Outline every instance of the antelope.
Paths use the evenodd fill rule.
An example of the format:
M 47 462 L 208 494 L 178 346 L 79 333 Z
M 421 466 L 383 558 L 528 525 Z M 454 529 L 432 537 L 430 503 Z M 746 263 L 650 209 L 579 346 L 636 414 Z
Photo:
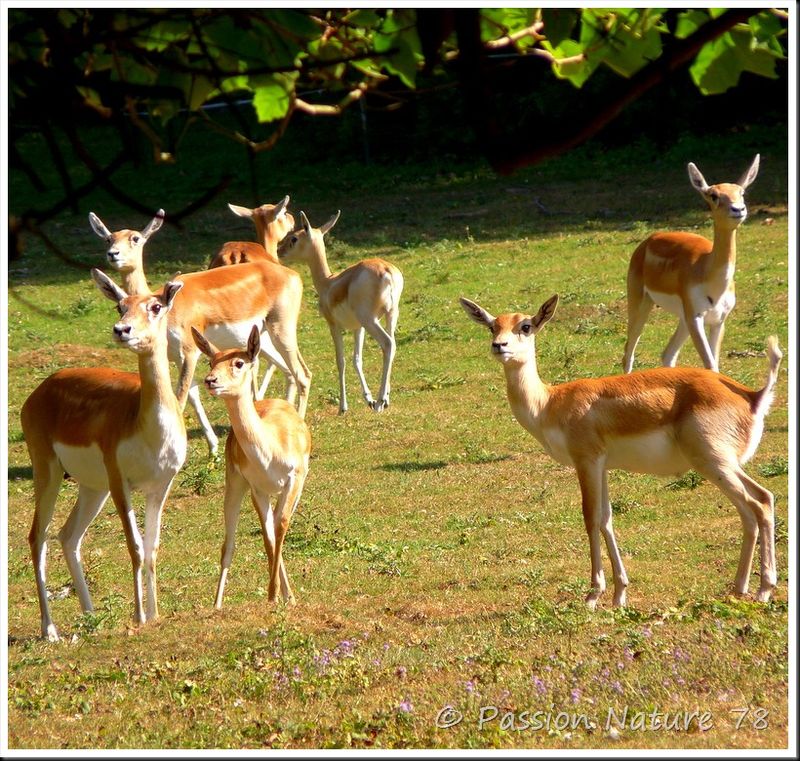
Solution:
M 294 228 L 294 218 L 287 210 L 290 198 L 287 194 L 278 204 L 264 204 L 253 209 L 228 203 L 228 207 L 237 216 L 252 219 L 260 243 L 245 241 L 230 241 L 224 244 L 209 264 L 209 269 L 234 264 L 266 260 L 278 263 L 277 246 L 280 240 Z M 259 399 L 264 397 L 276 367 L 274 363 L 268 363 L 267 369 L 255 397 Z
M 183 283 L 170 281 L 157 294 L 129 295 L 97 268 L 91 274 L 102 293 L 117 304 L 120 317 L 113 327 L 113 340 L 137 354 L 139 374 L 104 367 L 63 369 L 46 378 L 29 396 L 21 409 L 21 422 L 33 470 L 34 516 L 29 538 L 35 573 L 43 637 L 56 642 L 60 637 L 50 614 L 46 584 L 47 531 L 52 520 L 62 477 L 66 471 L 78 484 L 78 498 L 58 535 L 82 610 L 87 613 L 94 610 L 82 567 L 80 550 L 83 537 L 110 494 L 121 519 L 133 568 L 135 621 L 139 624 L 157 617 L 156 564 L 162 512 L 174 477 L 185 461 L 187 441 L 181 408 L 172 390 L 166 349 L 168 317 Z M 139 532 L 130 493 L 133 489 L 141 490 L 145 499 L 144 541 Z M 142 565 L 147 575 L 147 611 L 143 608 Z
M 354 341 L 353 363 L 360 381 L 365 401 L 372 410 L 379 412 L 389 406 L 391 369 L 396 349 L 394 335 L 399 315 L 399 304 L 404 282 L 402 274 L 396 266 L 379 258 L 364 259 L 335 275 L 331 273 L 326 256 L 324 237 L 336 223 L 340 215 L 338 211 L 321 228 L 313 228 L 304 212 L 300 211 L 301 229 L 288 234 L 278 246 L 278 256 L 282 261 L 299 260 L 308 264 L 319 301 L 319 309 L 328 324 L 335 348 L 340 390 L 339 412 L 343 415 L 348 409 L 345 385 L 345 363 L 342 331 L 347 330 L 353 331 Z M 377 400 L 373 398 L 363 373 L 362 353 L 365 330 L 378 342 L 383 354 L 383 373 Z M 379 322 L 385 317 L 386 329 Z
M 491 331 L 491 353 L 504 367 L 507 397 L 516 420 L 537 439 L 552 458 L 575 469 L 580 486 L 584 521 L 589 540 L 591 561 L 591 588 L 585 601 L 593 610 L 605 589 L 600 538 L 602 533 L 611 562 L 614 580 L 613 606 L 625 606 L 628 579 L 614 534 L 606 473 L 610 468 L 661 475 L 680 474 L 692 468 L 716 485 L 738 509 L 743 529 L 743 539 L 735 581 L 735 592 L 742 596 L 747 593 L 755 543 L 760 536 L 760 586 L 755 599 L 767 602 L 776 584 L 773 495 L 751 478 L 741 467 L 754 455 L 762 434 L 765 417 L 771 404 L 782 354 L 773 335 L 767 341 L 768 373 L 765 387 L 752 391 L 729 377 L 702 368 L 657 368 L 624 375 L 575 380 L 550 387 L 538 375 L 534 337 L 555 314 L 558 296 L 554 295 L 532 316 L 517 313 L 494 316 L 467 298 L 459 300 L 470 318 Z
M 278 262 L 277 245 L 284 236 L 294 228 L 294 217 L 286 211 L 290 198 L 287 194 L 278 204 L 264 204 L 253 209 L 228 203 L 228 207 L 237 216 L 251 219 L 255 225 L 258 243 L 249 241 L 227 241 L 212 259 L 208 269 L 234 264 L 265 260 Z
M 311 375 L 297 347 L 296 328 L 302 301 L 302 279 L 291 269 L 269 261 L 262 261 L 175 276 L 184 285 L 169 316 L 168 351 L 170 360 L 180 368 L 176 394 L 183 410 L 189 400 L 206 437 L 211 454 L 216 454 L 218 438 L 203 408 L 194 372 L 199 354 L 191 335 L 191 326 L 196 325 L 212 334 L 217 343 L 227 348 L 245 346 L 250 326 L 256 321 L 263 326 L 262 355 L 282 370 L 290 379 L 287 399 L 294 401 L 296 396 L 301 415 L 305 414 Z M 90 212 L 89 221 L 95 233 L 109 243 L 107 258 L 112 267 L 121 273 L 124 288 L 132 293 L 149 293 L 142 262 L 144 244 L 163 225 L 164 211 L 160 210 L 142 233 L 127 229 L 112 234 L 96 214 Z
M 691 162 L 687 167 L 691 184 L 705 199 L 711 211 L 714 225 L 714 241 L 689 232 L 662 232 L 653 234 L 637 247 L 632 256 L 627 276 L 628 320 L 623 366 L 625 373 L 632 371 L 636 346 L 654 303 L 678 317 L 678 325 L 662 355 L 662 365 L 669 367 L 675 366 L 680 348 L 690 335 L 706 369 L 719 371 L 719 357 L 725 321 L 735 304 L 734 276 L 736 260 L 736 231 L 748 214 L 743 194 L 757 177 L 760 158 L 758 153 L 750 166 L 737 183 L 722 183 L 709 186 L 698 168 Z M 709 334 L 707 339 L 704 326 L 708 324 Z
M 225 445 L 225 491 L 224 502 L 225 534 L 221 552 L 221 567 L 214 607 L 221 609 L 227 576 L 233 558 L 236 528 L 243 499 L 248 489 L 259 517 L 269 568 L 268 600 L 277 602 L 278 586 L 283 600 L 291 605 L 295 600 L 289 582 L 282 556 L 283 544 L 294 512 L 301 496 L 309 465 L 311 438 L 308 428 L 293 406 L 282 400 L 270 399 L 255 401 L 249 392 L 250 374 L 255 373 L 260 341 L 260 332 L 257 326 L 253 326 L 245 349 L 219 350 L 196 329 L 192 327 L 192 333 L 199 350 L 210 358 L 211 366 L 204 383 L 210 394 L 223 398 L 228 411 L 232 427 Z M 273 495 L 276 499 L 274 509 L 270 506 Z

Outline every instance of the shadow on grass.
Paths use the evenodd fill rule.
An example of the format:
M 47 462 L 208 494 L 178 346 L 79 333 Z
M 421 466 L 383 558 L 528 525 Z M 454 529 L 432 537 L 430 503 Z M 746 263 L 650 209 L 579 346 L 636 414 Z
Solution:
M 13 466 L 8 468 L 8 477 L 9 481 L 20 480 L 32 480 L 33 475 L 31 466 Z
M 443 460 L 420 462 L 405 462 L 389 463 L 377 466 L 375 469 L 390 472 L 416 472 L 443 469 L 448 466 L 450 462 Z

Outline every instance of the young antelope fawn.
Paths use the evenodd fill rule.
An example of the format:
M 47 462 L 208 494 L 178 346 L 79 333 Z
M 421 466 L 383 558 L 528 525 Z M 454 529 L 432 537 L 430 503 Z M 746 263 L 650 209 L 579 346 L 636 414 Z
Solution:
M 734 276 L 736 260 L 736 231 L 748 215 L 743 194 L 756 178 L 759 167 L 759 154 L 737 183 L 723 183 L 709 186 L 693 162 L 687 165 L 691 184 L 705 199 L 711 211 L 714 224 L 714 243 L 702 236 L 686 232 L 662 232 L 653 234 L 637 247 L 630 261 L 627 278 L 628 317 L 627 336 L 623 360 L 624 372 L 632 371 L 635 350 L 645 324 L 655 304 L 678 316 L 678 325 L 662 355 L 662 365 L 671 367 L 675 366 L 678 354 L 687 337 L 691 337 L 705 368 L 717 371 L 725 321 L 735 304 Z M 709 338 L 705 335 L 704 325 L 709 325 Z
M 211 368 L 205 379 L 205 385 L 211 395 L 223 397 L 232 425 L 225 447 L 226 474 L 224 504 L 225 536 L 221 554 L 221 569 L 215 601 L 215 608 L 221 608 L 227 575 L 233 558 L 236 528 L 242 502 L 248 490 L 258 514 L 269 565 L 269 581 L 268 598 L 271 603 L 277 600 L 278 586 L 283 600 L 293 604 L 294 599 L 282 557 L 283 544 L 295 509 L 300 499 L 309 466 L 311 439 L 309 429 L 293 406 L 283 400 L 271 399 L 254 401 L 251 392 L 251 377 L 260 348 L 260 331 L 254 326 L 250 334 L 246 349 L 219 351 L 195 328 L 192 332 L 198 349 L 210 359 Z M 271 507 L 272 496 L 276 498 L 275 506 Z
M 338 221 L 340 211 L 319 228 L 312 227 L 303 211 L 300 211 L 301 229 L 288 234 L 278 246 L 278 255 L 283 261 L 298 260 L 308 263 L 319 302 L 320 311 L 328 324 L 334 344 L 340 388 L 340 414 L 347 411 L 343 330 L 353 331 L 354 341 L 353 363 L 360 381 L 364 398 L 368 406 L 377 413 L 389 406 L 391 370 L 396 350 L 394 335 L 399 315 L 399 305 L 404 283 L 402 274 L 396 266 L 379 258 L 366 259 L 351 266 L 336 275 L 332 274 L 326 256 L 324 237 Z M 383 352 L 383 372 L 377 400 L 373 399 L 362 369 L 362 354 L 365 330 L 375 339 Z M 386 322 L 386 329 L 379 323 L 383 317 Z
M 122 523 L 133 568 L 135 619 L 140 624 L 157 617 L 156 565 L 162 511 L 173 480 L 185 461 L 187 442 L 182 413 L 171 386 L 167 353 L 167 316 L 183 283 L 169 281 L 158 294 L 128 295 L 96 268 L 91 272 L 102 293 L 117 304 L 120 315 L 113 328 L 114 341 L 138 354 L 139 374 L 104 368 L 63 369 L 46 378 L 30 395 L 21 409 L 22 428 L 33 468 L 34 516 L 29 536 L 41 616 L 41 635 L 54 642 L 60 638 L 50 614 L 46 584 L 47 533 L 65 471 L 78 483 L 78 499 L 58 535 L 83 612 L 94 610 L 82 566 L 80 548 L 86 531 L 111 494 Z M 130 495 L 135 488 L 145 495 L 144 542 L 139 532 Z M 147 614 L 143 606 L 141 571 L 144 563 L 147 575 Z
M 755 454 L 772 399 L 781 357 L 775 336 L 768 338 L 768 373 L 765 387 L 756 392 L 714 371 L 696 368 L 658 368 L 625 375 L 577 380 L 552 386 L 545 384 L 538 375 L 534 337 L 555 313 L 558 296 L 551 297 L 534 316 L 515 313 L 494 317 L 476 303 L 462 297 L 461 304 L 471 319 L 491 331 L 491 353 L 503 366 L 508 400 L 516 420 L 541 443 L 547 453 L 556 460 L 575 469 L 581 489 L 583 516 L 591 550 L 591 589 L 585 601 L 593 609 L 605 589 L 600 537 L 604 538 L 613 569 L 615 606 L 624 606 L 628 579 L 614 535 L 607 481 L 608 469 L 667 475 L 684 473 L 691 467 L 717 486 L 733 503 L 740 515 L 744 535 L 735 582 L 735 593 L 746 595 L 756 540 L 760 539 L 761 556 L 758 601 L 768 601 L 776 583 L 773 495 L 748 476 L 741 466 Z

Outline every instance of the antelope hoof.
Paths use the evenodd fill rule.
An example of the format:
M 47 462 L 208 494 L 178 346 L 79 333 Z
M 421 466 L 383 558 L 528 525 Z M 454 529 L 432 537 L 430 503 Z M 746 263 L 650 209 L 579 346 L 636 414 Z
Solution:
M 50 643 L 55 643 L 60 641 L 60 637 L 56 628 L 54 624 L 50 624 L 47 628 L 46 633 L 45 631 L 44 636 Z
M 371 402 L 370 405 L 371 409 L 376 412 L 381 412 L 389 407 L 389 401 L 387 397 L 383 399 Z
M 758 593 L 757 593 L 755 598 L 757 602 L 762 602 L 764 603 L 769 602 L 771 596 L 772 590 L 770 587 L 765 589 L 759 589 Z

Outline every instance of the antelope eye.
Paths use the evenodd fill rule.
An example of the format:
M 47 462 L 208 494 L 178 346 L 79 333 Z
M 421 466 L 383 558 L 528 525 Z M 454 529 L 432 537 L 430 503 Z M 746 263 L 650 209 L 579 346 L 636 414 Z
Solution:
M 290 240 L 290 242 L 293 246 L 297 241 L 297 236 L 292 236 Z
M 715 192 L 711 192 L 709 195 L 712 201 L 717 202 L 719 199 L 719 194 Z
M 157 303 L 153 303 L 155 304 L 152 304 L 150 309 L 153 314 L 159 314 L 162 308 L 161 304 Z
M 140 240 L 140 238 L 138 235 L 134 235 L 133 237 L 132 235 L 132 241 L 134 244 L 138 244 Z
M 238 369 L 242 369 L 244 366 L 244 361 L 240 359 L 236 359 L 234 363 L 234 367 Z
M 527 323 L 522 325 L 521 330 L 526 335 L 530 333 L 531 329 L 531 325 Z

